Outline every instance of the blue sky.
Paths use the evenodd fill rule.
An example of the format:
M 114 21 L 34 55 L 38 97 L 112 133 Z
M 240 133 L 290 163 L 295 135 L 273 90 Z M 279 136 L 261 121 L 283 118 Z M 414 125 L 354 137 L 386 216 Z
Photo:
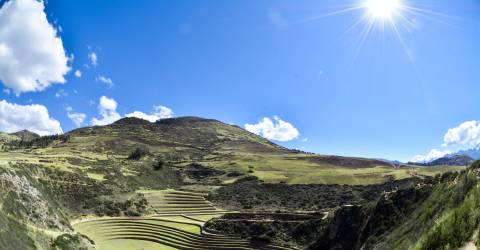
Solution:
M 90 125 L 94 117 L 101 119 L 101 113 L 115 112 L 121 116 L 136 111 L 152 114 L 155 106 L 165 106 L 172 110 L 175 116 L 191 115 L 212 118 L 241 126 L 258 123 L 268 116 L 272 122 L 285 121 L 300 133 L 289 134 L 296 139 L 277 142 L 285 146 L 325 154 L 387 158 L 408 161 L 415 155 L 428 153 L 433 148 L 443 151 L 472 146 L 478 140 L 477 135 L 465 135 L 462 129 L 452 131 L 460 134 L 448 147 L 442 146 L 446 132 L 467 121 L 477 121 L 480 117 L 479 101 L 480 95 L 480 4 L 478 0 L 402 1 L 406 5 L 422 8 L 414 13 L 403 13 L 405 19 L 394 17 L 401 39 L 388 25 L 383 33 L 377 22 L 362 43 L 363 23 L 351 28 L 354 23 L 365 15 L 365 8 L 334 15 L 327 14 L 353 6 L 361 6 L 362 1 L 261 1 L 253 0 L 231 1 L 169 1 L 151 0 L 137 1 L 49 0 L 44 4 L 48 22 L 57 29 L 66 55 L 70 58 L 64 84 L 51 84 L 43 90 L 26 91 L 16 95 L 14 90 L 1 92 L 1 99 L 11 104 L 23 105 L 38 104 L 47 107 L 50 118 L 58 121 L 64 132 L 78 127 L 68 116 L 68 112 L 85 114 L 83 126 Z M 100 109 L 99 104 L 101 95 L 116 101 L 115 109 Z M 97 66 L 93 64 L 88 54 L 97 54 Z M 467 128 L 476 132 L 480 126 L 475 123 Z M 101 82 L 100 77 L 111 80 L 112 84 Z M 81 78 L 74 75 L 75 70 L 81 70 Z M 286 133 L 292 133 L 291 127 L 285 127 Z M 0 56 L 0 80 L 2 71 Z

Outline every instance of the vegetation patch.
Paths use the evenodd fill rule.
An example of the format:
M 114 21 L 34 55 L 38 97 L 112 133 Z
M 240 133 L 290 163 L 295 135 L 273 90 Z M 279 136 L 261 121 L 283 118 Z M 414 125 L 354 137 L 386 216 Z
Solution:
M 424 180 L 418 178 L 414 178 L 397 181 L 391 181 L 383 184 L 360 186 L 345 185 L 299 184 L 294 185 L 284 184 L 265 183 L 254 177 L 247 177 L 239 180 L 232 184 L 220 188 L 212 192 L 208 199 L 222 207 L 228 208 L 230 210 L 240 210 L 289 211 L 321 211 L 327 209 L 331 209 L 342 205 L 353 204 L 359 205 L 374 201 L 385 191 L 391 191 L 412 186 Z

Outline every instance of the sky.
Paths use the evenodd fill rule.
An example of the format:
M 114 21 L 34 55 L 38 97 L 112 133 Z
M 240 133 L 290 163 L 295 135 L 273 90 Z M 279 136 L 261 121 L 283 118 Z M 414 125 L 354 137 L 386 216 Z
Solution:
M 0 0 L 0 116 L 0 131 L 11 132 L 25 128 L 43 135 L 67 132 L 81 126 L 106 125 L 129 115 L 153 121 L 167 117 L 196 116 L 217 119 L 226 123 L 235 124 L 284 146 L 317 153 L 378 158 L 406 161 L 427 161 L 460 149 L 475 147 L 480 141 L 480 0 L 378 0 L 268 1 L 246 0 L 237 1 L 149 0 L 137 1 L 115 0 L 47 0 Z M 381 1 L 393 1 L 391 9 Z

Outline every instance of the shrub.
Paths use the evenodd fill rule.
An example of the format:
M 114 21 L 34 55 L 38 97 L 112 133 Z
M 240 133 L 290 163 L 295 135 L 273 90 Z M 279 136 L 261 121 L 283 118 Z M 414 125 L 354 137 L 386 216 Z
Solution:
M 5 144 L 4 147 L 7 147 L 11 149 L 20 148 L 43 148 L 47 147 L 53 143 L 53 142 L 58 141 L 61 143 L 65 143 L 69 141 L 70 139 L 70 135 L 66 135 L 64 134 L 58 135 L 59 134 L 55 135 L 44 136 L 30 140 L 11 141 Z
M 132 151 L 128 157 L 128 160 L 139 160 L 143 157 L 147 155 L 149 153 L 148 149 L 144 148 L 137 147 L 134 151 Z
M 470 167 L 473 169 L 480 169 L 480 160 L 475 160 L 477 161 L 472 162 Z
M 157 161 L 153 166 L 153 170 L 156 171 L 161 170 L 165 164 L 165 162 L 161 160 Z

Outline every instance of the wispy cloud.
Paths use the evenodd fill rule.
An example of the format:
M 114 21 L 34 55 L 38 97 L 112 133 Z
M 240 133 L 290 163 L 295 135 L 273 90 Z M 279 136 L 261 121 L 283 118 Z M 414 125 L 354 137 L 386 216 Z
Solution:
M 55 94 L 55 97 L 58 98 L 62 97 L 66 97 L 68 96 L 68 92 L 63 89 L 58 90 Z
M 112 88 L 114 85 L 114 84 L 111 78 L 100 75 L 96 78 L 96 80 L 101 82 L 107 85 L 108 88 Z
M 98 65 L 98 57 L 96 53 L 97 52 L 90 52 L 88 55 L 88 57 L 90 61 L 91 65 L 96 66 Z
M 67 112 L 67 116 L 77 127 L 81 126 L 84 122 L 86 118 L 86 114 L 82 113 L 74 112 L 73 108 L 72 107 L 68 107 L 66 108 Z

